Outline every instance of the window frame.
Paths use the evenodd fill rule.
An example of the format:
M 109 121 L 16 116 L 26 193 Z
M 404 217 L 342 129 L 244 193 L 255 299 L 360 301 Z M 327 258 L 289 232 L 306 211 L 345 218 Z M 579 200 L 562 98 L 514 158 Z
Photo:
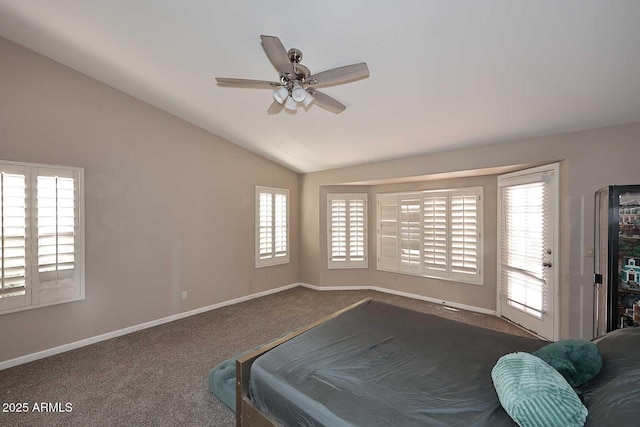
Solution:
M 23 169 L 25 181 L 25 295 L 10 297 L 0 305 L 0 315 L 81 300 L 85 300 L 85 211 L 84 172 L 83 168 L 56 165 L 48 165 L 0 160 L 0 171 Z M 74 194 L 77 198 L 77 221 L 74 217 L 74 262 L 73 287 L 59 288 L 42 286 L 39 269 L 38 252 L 38 206 L 37 181 L 39 176 L 51 176 L 59 171 L 61 177 L 72 177 L 74 182 Z M 18 297 L 24 301 L 21 305 L 18 300 L 11 300 Z
M 255 186 L 255 268 L 260 268 L 278 265 L 286 264 L 290 262 L 290 198 L 288 189 L 262 186 Z M 260 217 L 261 205 L 260 194 L 269 194 L 271 197 L 272 214 L 271 223 L 272 247 L 270 257 L 261 257 L 260 246 L 261 246 L 260 233 L 261 224 L 260 223 Z M 286 202 L 286 212 L 285 216 L 286 224 L 285 228 L 286 232 L 286 244 L 285 255 L 276 256 L 275 243 L 276 223 L 277 219 L 275 213 L 276 205 L 275 201 L 276 195 L 284 195 Z
M 368 208 L 367 193 L 328 193 L 327 198 L 327 269 L 333 269 L 368 268 Z M 363 250 L 364 248 L 363 260 L 351 260 L 350 232 L 352 219 L 349 213 L 349 208 L 351 200 L 360 200 L 364 202 L 363 213 Z M 346 209 L 345 220 L 346 233 L 345 240 L 345 249 L 346 251 L 345 260 L 336 260 L 332 259 L 333 235 L 333 229 L 332 202 L 335 200 L 345 202 Z
M 483 285 L 483 248 L 484 244 L 483 217 L 483 186 L 474 187 L 428 190 L 421 190 L 406 192 L 377 193 L 377 215 L 376 219 L 377 235 L 376 249 L 377 253 L 377 270 L 476 285 Z M 476 196 L 476 255 L 477 261 L 475 274 L 470 274 L 455 272 L 452 267 L 452 195 L 459 196 Z M 446 266 L 444 271 L 440 271 L 426 267 L 425 254 L 425 197 L 430 196 L 434 197 L 446 195 Z M 416 199 L 419 199 L 417 203 L 419 215 L 418 230 L 411 214 L 415 215 Z M 411 261 L 416 255 L 415 243 L 418 243 L 418 265 Z M 406 262 L 401 265 L 404 252 Z M 395 255 L 390 256 L 395 250 Z

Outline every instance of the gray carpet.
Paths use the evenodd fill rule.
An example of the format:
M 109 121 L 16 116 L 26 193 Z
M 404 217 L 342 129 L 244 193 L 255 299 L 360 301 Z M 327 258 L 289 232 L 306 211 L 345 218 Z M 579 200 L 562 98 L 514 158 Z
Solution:
M 494 316 L 463 311 L 451 312 L 439 305 L 372 291 L 329 291 L 321 292 L 299 287 L 283 292 L 201 314 L 8 369 L 0 372 L 0 402 L 27 402 L 31 409 L 35 402 L 72 403 L 72 412 L 42 413 L 0 413 L 0 426 L 235 426 L 235 415 L 208 392 L 207 375 L 212 367 L 241 352 L 267 342 L 287 332 L 303 326 L 362 299 L 368 297 L 440 316 L 518 335 L 529 336 L 526 332 Z

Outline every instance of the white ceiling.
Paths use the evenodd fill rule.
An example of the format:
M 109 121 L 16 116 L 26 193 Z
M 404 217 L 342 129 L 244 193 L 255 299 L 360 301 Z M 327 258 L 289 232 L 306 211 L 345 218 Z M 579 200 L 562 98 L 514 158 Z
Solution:
M 640 120 L 640 1 L 564 0 L 397 0 L 393 1 L 325 0 L 313 3 L 288 0 L 217 1 L 207 0 L 0 0 L 0 35 L 51 58 L 299 172 L 308 172 L 374 161 Z M 290 114 L 266 115 L 272 100 L 270 90 L 217 87 L 213 76 L 277 80 L 277 74 L 260 46 L 260 34 L 279 36 L 286 48 L 297 47 L 305 53 L 302 63 L 314 72 L 363 61 L 369 65 L 370 78 L 322 90 L 349 107 L 338 116 L 316 106 Z

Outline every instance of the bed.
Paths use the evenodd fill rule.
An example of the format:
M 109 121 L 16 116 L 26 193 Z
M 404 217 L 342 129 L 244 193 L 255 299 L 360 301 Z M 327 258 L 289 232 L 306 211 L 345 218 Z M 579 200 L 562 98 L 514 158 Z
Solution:
M 491 370 L 502 355 L 515 352 L 534 352 L 549 343 L 542 340 L 511 335 L 466 324 L 372 300 L 366 299 L 271 343 L 238 359 L 236 363 L 236 407 L 237 425 L 253 427 L 278 426 L 472 426 L 512 427 L 517 425 L 501 406 L 491 379 Z M 599 396 L 599 390 L 607 385 L 597 381 L 586 392 L 587 399 L 611 411 Z M 601 378 L 615 377 L 622 368 L 616 368 Z

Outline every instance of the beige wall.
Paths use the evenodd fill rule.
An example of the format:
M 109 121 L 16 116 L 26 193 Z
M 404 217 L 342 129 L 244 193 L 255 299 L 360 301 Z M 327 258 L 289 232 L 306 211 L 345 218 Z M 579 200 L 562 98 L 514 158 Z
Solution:
M 299 175 L 140 101 L 8 41 L 0 37 L 0 159 L 81 167 L 85 169 L 86 223 L 86 300 L 13 313 L 0 316 L 0 361 L 6 360 L 204 306 L 298 282 L 298 244 Z M 291 200 L 291 261 L 287 265 L 254 269 L 254 193 L 256 185 L 289 188 Z M 181 300 L 181 290 L 188 290 L 188 300 Z
M 375 271 L 375 242 L 370 242 L 369 250 L 370 267 L 367 272 L 341 272 L 326 270 L 326 220 L 318 214 L 324 209 L 323 186 L 445 173 L 521 164 L 561 162 L 560 241 L 561 250 L 560 257 L 561 337 L 578 336 L 590 337 L 592 331 L 593 257 L 586 256 L 586 247 L 593 245 L 593 226 L 594 192 L 605 186 L 615 184 L 640 184 L 640 170 L 637 166 L 637 154 L 640 141 L 640 122 L 592 130 L 447 152 L 368 164 L 307 174 L 302 177 L 301 204 L 300 278 L 302 282 L 320 286 L 340 286 L 369 284 L 494 310 L 496 305 L 495 266 L 495 237 L 496 224 L 489 214 L 497 200 L 494 184 L 485 178 L 464 180 L 471 185 L 483 185 L 485 189 L 485 261 L 485 284 L 480 288 L 467 285 L 451 286 L 451 282 L 445 282 Z M 369 216 L 376 216 L 370 202 Z M 449 186 L 446 181 L 434 185 Z

